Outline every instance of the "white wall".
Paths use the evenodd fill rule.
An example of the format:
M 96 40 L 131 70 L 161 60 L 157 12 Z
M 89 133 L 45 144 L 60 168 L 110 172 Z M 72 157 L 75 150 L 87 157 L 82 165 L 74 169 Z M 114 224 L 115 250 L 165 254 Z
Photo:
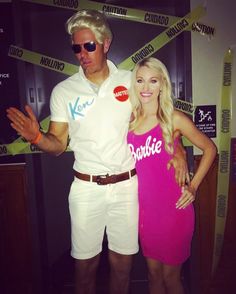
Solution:
M 221 96 L 221 88 L 223 72 L 223 59 L 226 52 L 229 47 L 232 47 L 234 55 L 232 82 L 232 108 L 233 118 L 231 130 L 232 131 L 231 136 L 236 138 L 236 119 L 235 115 L 236 105 L 236 34 L 235 30 L 236 26 L 236 0 L 210 0 L 206 1 L 196 0 L 191 0 L 191 10 L 201 4 L 206 5 L 207 11 L 206 15 L 202 17 L 199 21 L 208 25 L 215 27 L 215 35 L 211 40 L 207 36 L 203 36 L 198 33 L 192 33 L 192 78 L 193 100 L 194 105 L 217 105 L 217 132 L 219 136 L 219 112 Z

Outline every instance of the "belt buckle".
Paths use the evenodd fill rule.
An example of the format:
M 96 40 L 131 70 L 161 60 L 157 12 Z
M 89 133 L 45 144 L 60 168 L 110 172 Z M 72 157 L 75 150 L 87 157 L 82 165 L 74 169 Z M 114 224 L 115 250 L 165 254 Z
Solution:
M 109 176 L 109 174 L 105 174 L 107 175 L 98 175 L 96 178 L 96 183 L 99 185 L 106 185 L 107 183 L 103 181 L 103 180 L 108 178 Z

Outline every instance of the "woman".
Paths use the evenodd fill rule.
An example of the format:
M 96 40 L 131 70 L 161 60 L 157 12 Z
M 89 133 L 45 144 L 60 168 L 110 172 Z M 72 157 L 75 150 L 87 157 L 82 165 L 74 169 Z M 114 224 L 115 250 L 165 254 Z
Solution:
M 168 72 L 164 64 L 157 59 L 152 57 L 143 60 L 136 66 L 132 74 L 132 80 L 130 92 L 130 98 L 133 108 L 133 114 L 128 140 L 132 154 L 135 159 L 139 185 L 139 233 L 142 250 L 147 262 L 150 294 L 159 293 L 177 294 L 184 293 L 180 277 L 182 263 L 190 256 L 190 249 L 194 226 L 194 213 L 192 203 L 194 201 L 197 189 L 208 171 L 216 155 L 216 148 L 214 144 L 209 138 L 196 128 L 193 122 L 184 114 L 174 109 L 172 99 L 171 83 Z M 199 167 L 189 184 L 184 187 L 180 187 L 175 180 L 173 166 L 168 171 L 167 164 L 173 155 L 178 138 L 183 135 L 194 145 L 202 150 L 203 154 Z

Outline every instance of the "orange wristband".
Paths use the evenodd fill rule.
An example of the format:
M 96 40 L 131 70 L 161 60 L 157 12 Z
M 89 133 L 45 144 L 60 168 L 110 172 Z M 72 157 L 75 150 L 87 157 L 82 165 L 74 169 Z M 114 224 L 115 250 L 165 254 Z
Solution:
M 34 140 L 30 141 L 29 140 L 30 144 L 34 144 L 34 145 L 38 144 L 42 137 L 42 133 L 39 131 L 37 135 Z

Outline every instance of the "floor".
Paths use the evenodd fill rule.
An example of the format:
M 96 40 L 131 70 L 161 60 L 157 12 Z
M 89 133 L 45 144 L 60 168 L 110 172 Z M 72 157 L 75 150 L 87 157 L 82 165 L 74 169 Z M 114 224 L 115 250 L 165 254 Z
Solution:
M 52 285 L 51 289 L 50 294 L 74 294 L 73 275 L 73 260 L 68 253 L 60 260 L 60 264 L 55 265 L 53 272 L 52 279 Z M 148 284 L 146 274 L 146 266 L 145 261 L 140 252 L 134 258 L 133 268 L 131 276 L 130 294 L 148 294 Z M 105 249 L 102 254 L 98 271 L 97 276 L 97 294 L 109 294 L 108 289 L 109 273 L 109 269 L 107 255 L 107 250 Z M 187 266 L 185 266 L 183 272 L 183 282 L 185 289 L 185 294 L 190 294 L 188 282 L 188 273 Z

